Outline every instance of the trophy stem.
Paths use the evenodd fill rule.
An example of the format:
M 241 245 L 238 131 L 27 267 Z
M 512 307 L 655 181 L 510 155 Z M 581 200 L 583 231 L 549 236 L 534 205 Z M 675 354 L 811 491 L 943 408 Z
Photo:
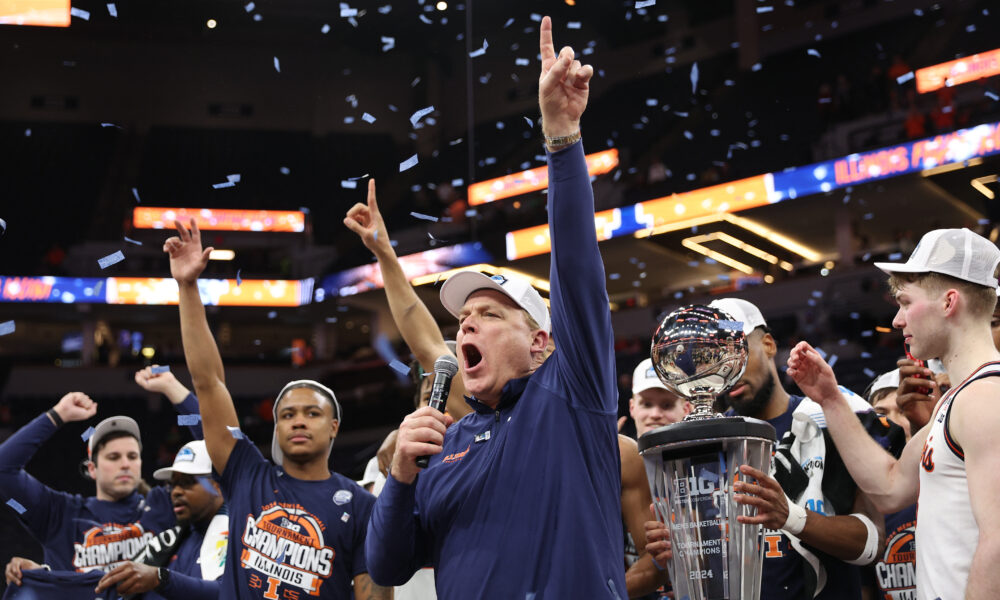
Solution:
M 682 420 L 687 421 L 693 421 L 714 418 L 716 415 L 713 408 L 715 398 L 709 391 L 694 391 L 690 397 L 690 401 L 694 407 L 691 413 Z

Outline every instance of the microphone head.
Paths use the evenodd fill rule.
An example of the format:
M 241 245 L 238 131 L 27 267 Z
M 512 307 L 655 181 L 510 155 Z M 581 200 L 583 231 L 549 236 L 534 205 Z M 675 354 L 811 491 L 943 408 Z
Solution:
M 437 358 L 434 364 L 434 369 L 435 373 L 443 373 L 453 377 L 458 372 L 459 368 L 458 362 L 456 357 L 450 354 L 444 354 Z

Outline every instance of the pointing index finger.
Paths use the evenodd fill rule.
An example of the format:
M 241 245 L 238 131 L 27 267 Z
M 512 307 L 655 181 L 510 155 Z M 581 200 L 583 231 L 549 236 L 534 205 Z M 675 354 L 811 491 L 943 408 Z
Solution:
M 540 28 L 540 52 L 544 69 L 555 60 L 555 54 L 552 33 L 551 17 L 545 16 L 542 20 Z

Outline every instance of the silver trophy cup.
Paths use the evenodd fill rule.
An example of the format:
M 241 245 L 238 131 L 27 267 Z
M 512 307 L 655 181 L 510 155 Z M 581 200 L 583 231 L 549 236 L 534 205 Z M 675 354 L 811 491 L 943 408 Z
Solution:
M 644 460 L 658 519 L 669 526 L 673 554 L 669 569 L 675 598 L 694 600 L 759 600 L 763 556 L 762 529 L 759 525 L 743 525 L 736 520 L 738 515 L 753 516 L 756 508 L 734 502 L 733 482 L 748 479 L 738 469 L 745 464 L 768 473 L 776 431 L 770 424 L 754 419 L 714 414 L 712 407 L 716 397 L 740 380 L 746 365 L 748 351 L 742 323 L 717 308 L 695 305 L 678 309 L 664 318 L 654 336 L 651 351 L 653 366 L 662 382 L 673 392 L 691 401 L 696 407 L 683 421 L 650 431 L 639 438 L 638 445 Z

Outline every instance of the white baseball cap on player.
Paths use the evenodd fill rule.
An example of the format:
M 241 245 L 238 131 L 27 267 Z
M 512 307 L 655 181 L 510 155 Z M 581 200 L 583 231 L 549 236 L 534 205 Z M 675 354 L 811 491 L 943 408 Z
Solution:
M 996 289 L 998 285 L 996 273 L 1000 258 L 1000 248 L 990 241 L 966 228 L 960 229 L 937 229 L 924 234 L 906 263 L 875 262 L 875 266 L 888 274 L 899 273 L 924 273 L 933 272 Z
M 890 389 L 894 390 L 898 388 L 900 381 L 900 372 L 898 368 L 891 371 L 879 375 L 871 384 L 867 392 L 867 398 L 870 402 L 876 392 L 886 389 Z
M 207 476 L 212 474 L 212 463 L 207 450 L 206 444 L 202 439 L 186 443 L 177 453 L 172 466 L 156 470 L 153 475 L 156 480 L 169 481 L 174 473 L 179 473 L 198 476 Z
M 728 314 L 736 321 L 742 323 L 744 334 L 748 335 L 758 327 L 767 326 L 761 311 L 753 304 L 745 300 L 736 298 L 726 298 L 714 300 L 708 306 L 719 309 Z
M 285 394 L 293 389 L 302 388 L 308 388 L 313 390 L 330 403 L 333 409 L 334 419 L 342 424 L 342 417 L 341 408 L 332 390 L 316 381 L 312 380 L 295 380 L 285 385 L 277 396 L 273 406 L 273 415 L 275 424 L 272 438 L 271 451 L 272 459 L 277 465 L 282 465 L 284 456 L 281 450 L 277 433 L 278 412 L 280 403 Z M 335 440 L 330 440 L 327 456 L 328 458 Z
M 88 458 L 92 459 L 94 449 L 100 442 L 104 438 L 112 433 L 119 432 L 123 432 L 135 438 L 138 441 L 140 452 L 142 447 L 140 428 L 135 420 L 129 417 L 119 415 L 107 418 L 102 421 L 95 427 L 91 437 L 87 440 Z
M 489 276 L 477 271 L 468 270 L 456 273 L 447 279 L 441 288 L 440 299 L 445 308 L 458 319 L 462 308 L 468 298 L 473 292 L 483 289 L 495 290 L 506 295 L 531 316 L 541 329 L 551 333 L 551 321 L 548 308 L 538 292 L 526 279 L 518 277 L 507 277 L 503 275 Z
M 639 363 L 634 370 L 632 381 L 632 392 L 634 396 L 649 389 L 661 389 L 671 391 L 662 382 L 657 375 L 653 366 L 651 358 L 647 358 Z

